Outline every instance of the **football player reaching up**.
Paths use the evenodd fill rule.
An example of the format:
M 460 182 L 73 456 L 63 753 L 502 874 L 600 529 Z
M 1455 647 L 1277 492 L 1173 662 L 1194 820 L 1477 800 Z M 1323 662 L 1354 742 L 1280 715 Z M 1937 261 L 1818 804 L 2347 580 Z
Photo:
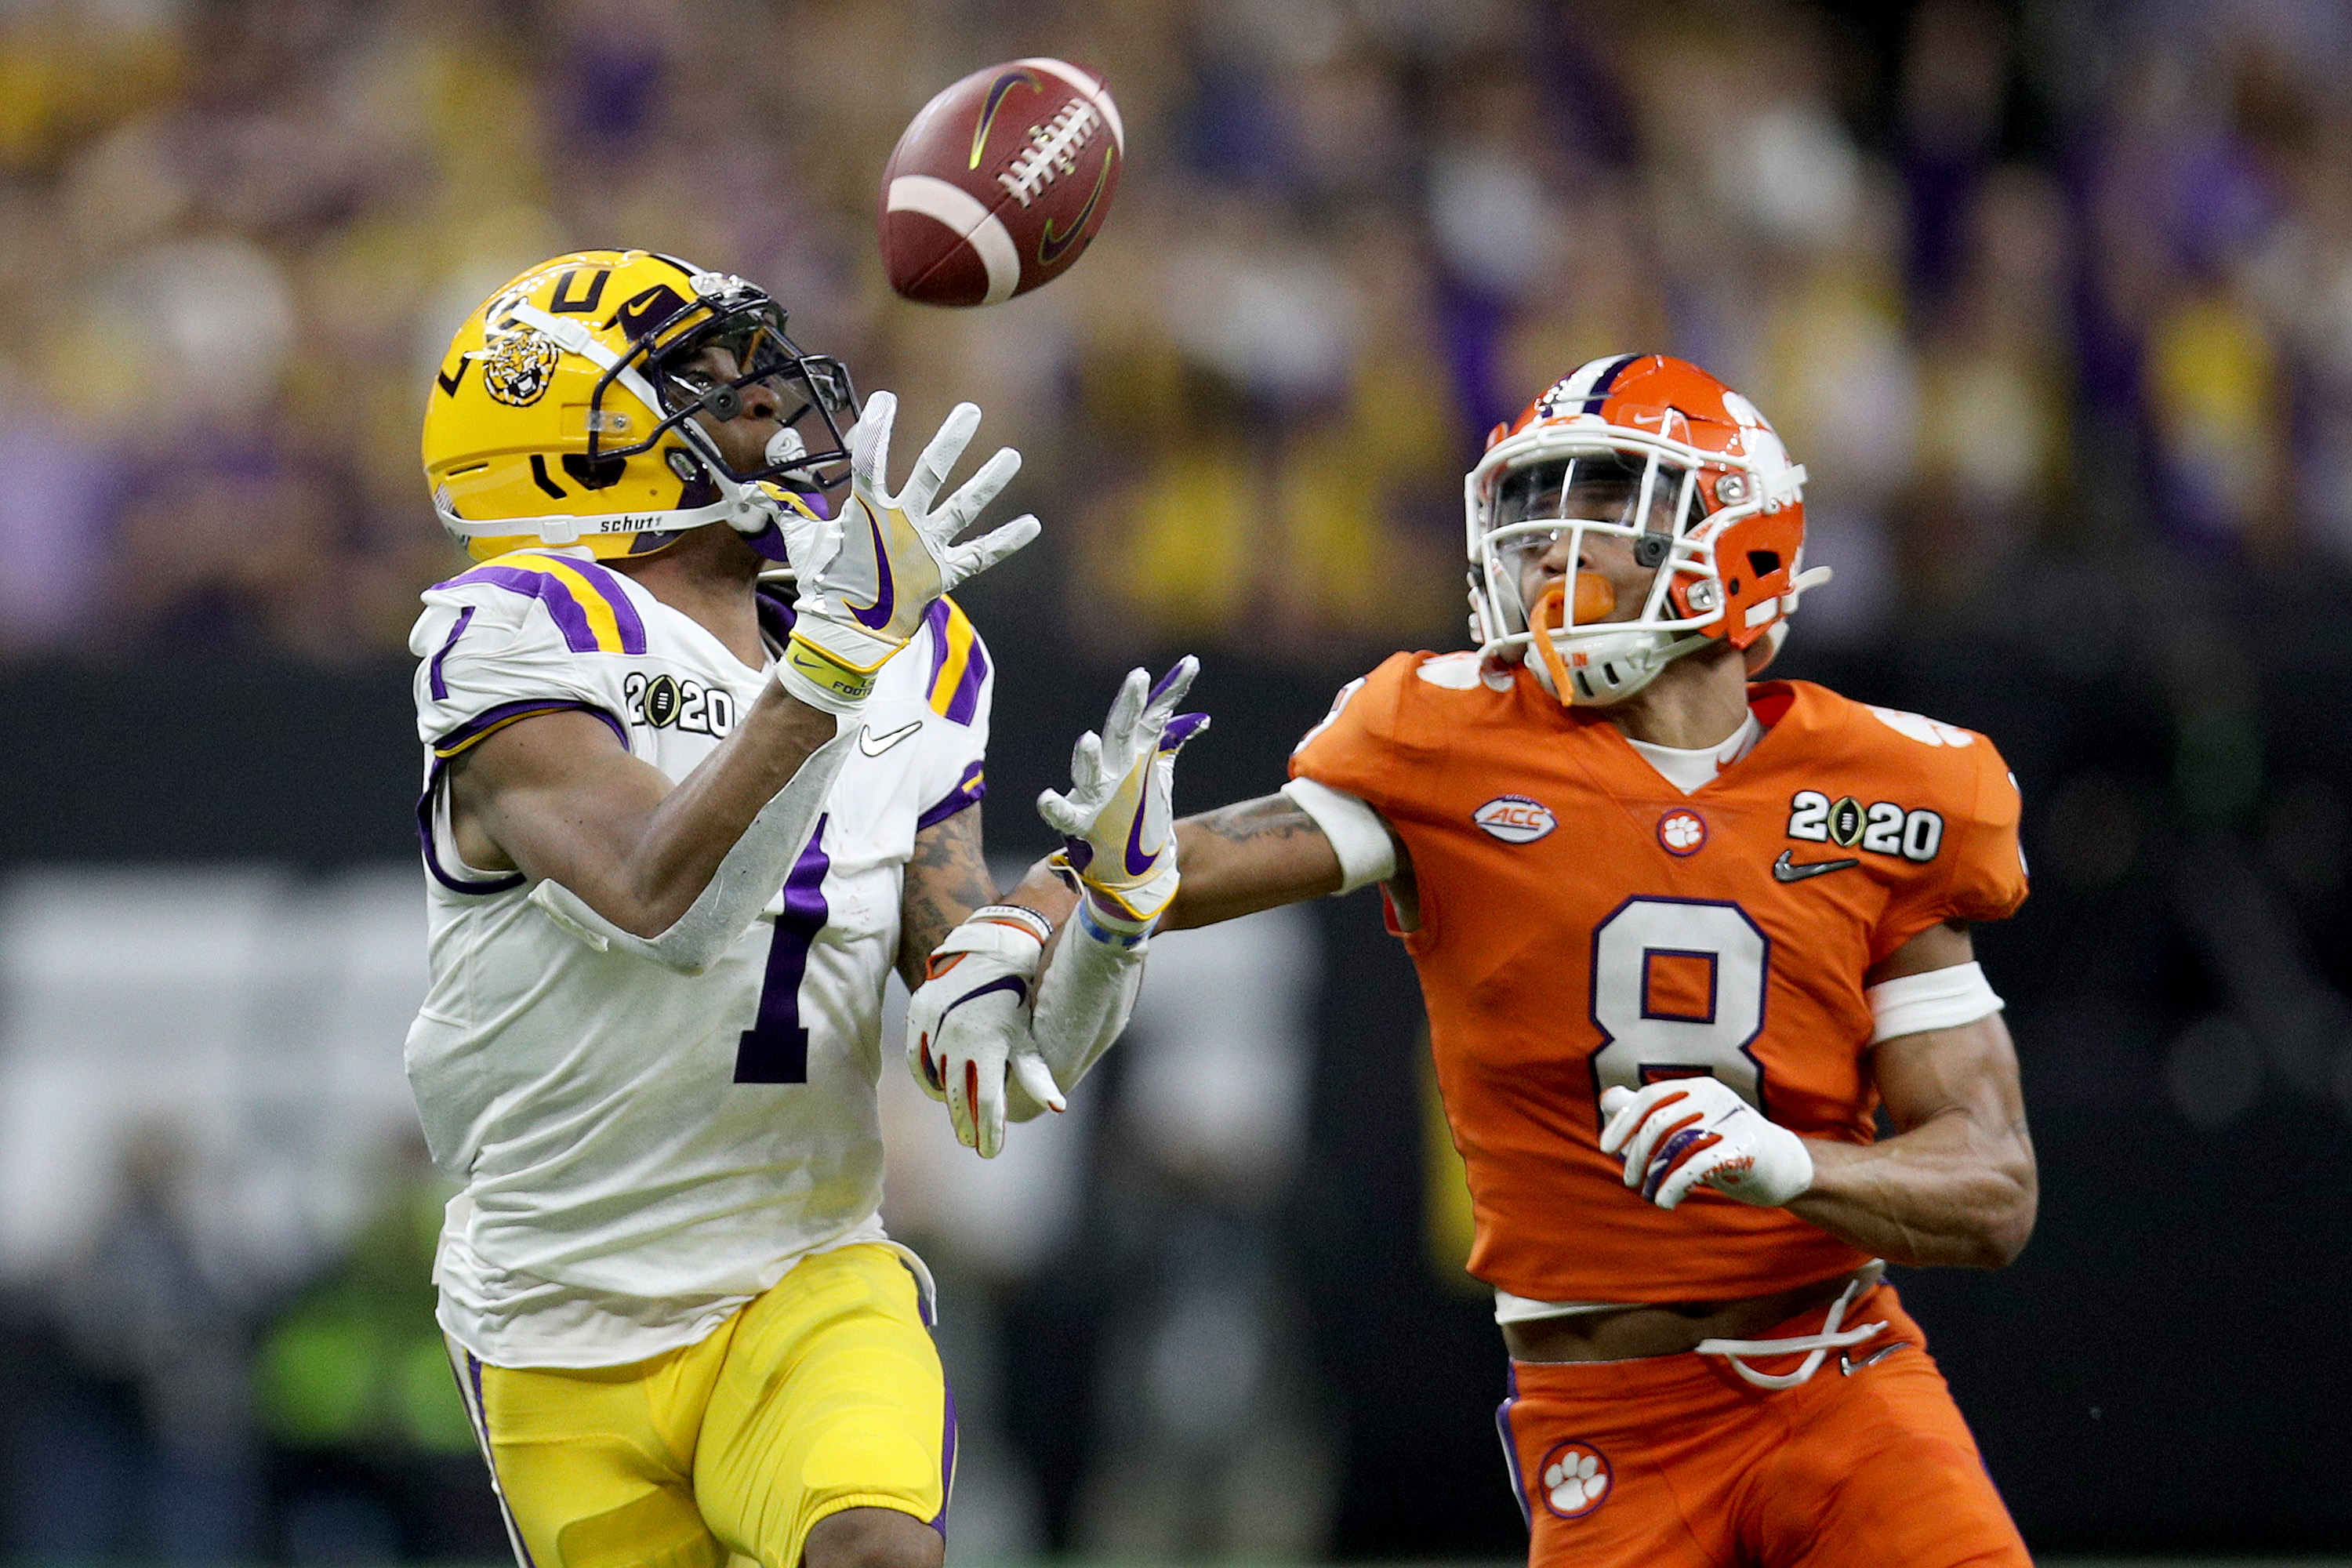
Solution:
M 886 485 L 893 399 L 877 392 L 845 439 L 855 397 L 841 365 L 796 348 L 772 300 L 740 279 L 639 250 L 564 256 L 513 279 L 461 327 L 429 396 L 424 457 L 440 518 L 482 563 L 429 591 L 411 643 L 426 773 L 419 816 L 429 889 L 430 991 L 407 1041 L 408 1068 L 435 1158 L 465 1189 L 449 1205 L 438 1258 L 439 1318 L 521 1563 L 540 1568 L 718 1568 L 731 1553 L 781 1568 L 937 1568 L 953 1457 L 954 1418 L 930 1336 L 928 1275 L 877 1220 L 883 1163 L 876 1101 L 883 988 L 991 897 L 979 826 L 992 674 L 984 646 L 946 593 L 1035 535 L 1031 518 L 956 542 L 1019 464 L 1003 450 L 950 494 L 943 485 L 980 417 L 960 405 L 894 495 Z M 1003 918 L 1050 929 L 1072 900 L 1048 878 Z M 789 559 L 797 598 L 766 593 L 761 570 Z M 847 466 L 848 501 L 837 519 L 824 498 Z
M 1802 473 L 1749 402 L 1690 363 L 1627 355 L 1582 365 L 1495 436 L 1465 484 L 1475 652 L 1399 654 L 1349 687 L 1296 751 L 1284 791 L 1177 824 L 1181 883 L 1160 924 L 1192 926 L 1375 882 L 1422 978 L 1440 1089 L 1470 1184 L 1477 1231 L 1469 1269 L 1494 1288 L 1512 1380 L 1499 1419 L 1536 1564 L 2023 1564 L 2030 1561 L 1936 1367 L 1882 1265 L 2000 1267 L 2022 1248 L 2034 1221 L 2037 1182 L 2011 1041 L 1971 949 L 1967 922 L 2007 917 L 2025 897 L 2016 784 L 1984 736 L 1797 682 L 1755 682 L 1804 590 Z M 952 1015 L 929 1048 L 950 1075 L 965 1058 L 1039 1055 L 1068 1089 L 1040 1001 L 1034 1038 L 987 1047 Z

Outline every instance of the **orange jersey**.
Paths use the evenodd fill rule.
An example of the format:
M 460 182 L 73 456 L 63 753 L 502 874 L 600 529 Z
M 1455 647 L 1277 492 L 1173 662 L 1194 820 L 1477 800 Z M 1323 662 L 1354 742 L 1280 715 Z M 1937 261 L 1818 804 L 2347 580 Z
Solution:
M 1867 1143 L 1874 1133 L 1864 972 L 1937 921 L 2003 919 L 2026 895 L 2016 784 L 1990 741 L 1968 731 L 1850 700 L 1808 682 L 1758 683 L 1748 700 L 1767 731 L 1748 755 L 1688 797 L 1654 771 L 1604 717 L 1562 707 L 1524 670 L 1485 679 L 1475 655 L 1399 654 L 1348 689 L 1292 757 L 1291 772 L 1365 800 L 1391 826 L 1410 853 L 1422 923 L 1402 938 L 1420 972 L 1440 1089 L 1467 1173 L 1476 1226 L 1470 1272 L 1511 1294 L 1548 1300 L 1664 1301 L 1746 1298 L 1853 1268 L 1864 1255 L 1784 1209 L 1748 1206 L 1702 1186 L 1672 1213 L 1622 1185 L 1621 1163 L 1597 1149 L 1601 1091 L 1710 1071 L 1801 1136 Z

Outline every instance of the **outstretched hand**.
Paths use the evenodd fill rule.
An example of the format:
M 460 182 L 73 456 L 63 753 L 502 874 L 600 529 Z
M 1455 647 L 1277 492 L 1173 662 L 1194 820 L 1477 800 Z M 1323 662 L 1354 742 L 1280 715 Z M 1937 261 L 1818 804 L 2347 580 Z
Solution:
M 979 426 L 982 411 L 971 403 L 958 404 L 919 456 L 903 488 L 893 495 L 887 485 L 889 440 L 898 402 L 890 392 L 876 392 L 849 437 L 852 474 L 851 497 L 836 519 L 786 521 L 786 549 L 801 587 L 792 647 L 778 668 L 792 693 L 835 713 L 849 711 L 871 690 L 876 669 L 916 634 L 931 605 L 946 593 L 1024 547 L 1041 531 L 1036 518 L 1024 514 L 966 543 L 955 542 L 1020 469 L 1020 455 L 1011 447 L 1001 448 L 943 502 L 938 493 Z
M 1174 898 L 1179 882 L 1172 805 L 1174 760 L 1184 744 L 1209 726 L 1206 713 L 1175 713 L 1199 668 L 1198 658 L 1186 655 L 1155 685 L 1143 668 L 1132 669 L 1123 682 L 1101 732 L 1082 734 L 1073 751 L 1071 788 L 1066 793 L 1045 791 L 1038 802 L 1041 816 L 1063 837 L 1067 861 L 1088 890 L 1094 916 L 1117 929 L 1134 932 L 1148 929 Z

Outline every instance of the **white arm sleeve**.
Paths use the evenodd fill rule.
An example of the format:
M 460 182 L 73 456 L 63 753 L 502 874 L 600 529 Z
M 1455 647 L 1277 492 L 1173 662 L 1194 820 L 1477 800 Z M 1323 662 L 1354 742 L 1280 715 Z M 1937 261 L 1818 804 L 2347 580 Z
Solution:
M 1047 963 L 1037 990 L 1031 1029 L 1039 1052 L 1066 1097 L 1118 1037 L 1129 1021 L 1140 987 L 1149 937 L 1111 931 L 1092 921 L 1083 896 Z M 1034 1102 L 1014 1084 L 1011 1100 L 1013 1120 L 1027 1120 Z
M 1901 977 L 1868 988 L 1864 994 L 1874 1016 L 1873 1046 L 1896 1037 L 1934 1029 L 1957 1027 L 2003 1009 L 2003 1000 L 1991 989 L 1978 963 L 1971 963 Z
M 607 921 L 572 891 L 551 880 L 539 882 L 529 897 L 558 925 L 598 952 L 614 947 L 684 975 L 699 975 L 736 943 L 782 886 L 821 812 L 856 732 L 845 731 L 809 755 L 788 784 L 762 808 L 722 859 L 702 893 L 672 926 L 652 939 L 634 935 Z
M 1331 843 L 1341 863 L 1343 879 L 1339 893 L 1350 892 L 1371 882 L 1389 879 L 1396 875 L 1395 845 L 1384 822 L 1371 806 L 1358 798 L 1307 778 L 1292 779 L 1280 792 L 1313 819 Z

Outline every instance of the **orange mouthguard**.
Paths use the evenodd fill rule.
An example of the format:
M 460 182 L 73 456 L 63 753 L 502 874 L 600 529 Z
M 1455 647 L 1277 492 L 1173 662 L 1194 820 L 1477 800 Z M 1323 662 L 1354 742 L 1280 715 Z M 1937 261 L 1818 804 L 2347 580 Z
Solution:
M 1528 615 L 1531 645 L 1550 677 L 1555 696 L 1565 706 L 1572 706 L 1574 689 L 1551 634 L 1561 626 L 1558 619 L 1566 603 L 1565 586 L 1556 583 L 1541 595 Z M 1575 589 L 1574 625 L 1592 625 L 1605 619 L 1615 607 L 1615 595 L 1607 580 L 1591 572 L 1578 571 L 1574 575 Z

